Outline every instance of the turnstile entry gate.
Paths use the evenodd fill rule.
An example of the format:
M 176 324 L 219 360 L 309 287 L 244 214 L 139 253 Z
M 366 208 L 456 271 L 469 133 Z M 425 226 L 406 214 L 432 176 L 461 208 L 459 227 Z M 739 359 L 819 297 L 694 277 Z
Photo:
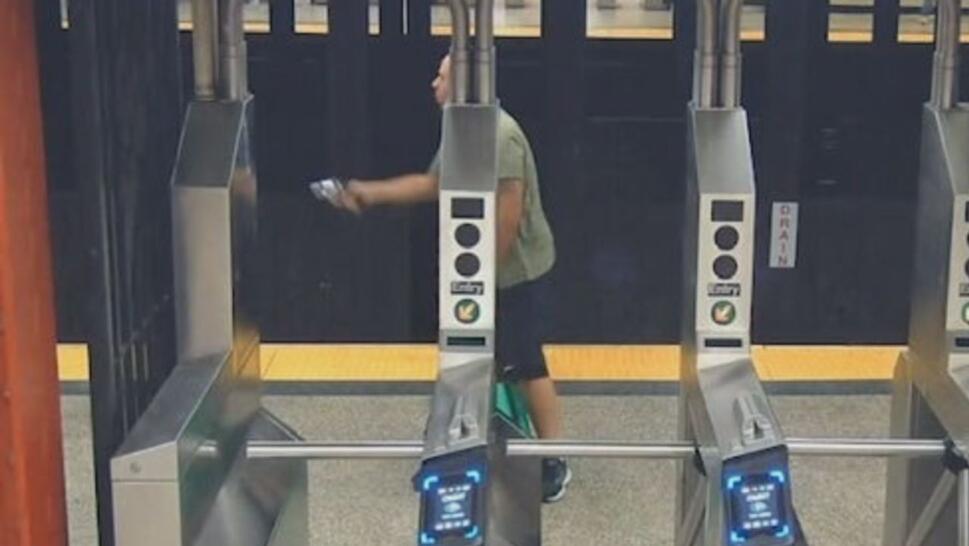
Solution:
M 681 359 L 680 436 L 698 446 L 695 460 L 683 464 L 679 486 L 677 546 L 792 545 L 801 533 L 792 505 L 788 453 L 781 427 L 755 371 L 750 350 L 750 318 L 754 264 L 755 182 L 746 112 L 740 107 L 740 0 L 703 0 L 698 3 L 698 25 L 693 98 L 688 111 L 688 155 L 685 227 L 685 286 Z
M 499 109 L 495 95 L 495 64 L 493 38 L 493 0 L 478 0 L 476 7 L 474 44 L 470 43 L 469 9 L 464 0 L 450 0 L 453 28 L 451 51 L 451 101 L 444 107 L 439 198 L 440 222 L 440 277 L 439 292 L 440 356 L 439 371 L 425 433 L 421 470 L 414 481 L 421 498 L 417 544 L 513 546 L 536 546 L 540 545 L 541 467 L 537 458 L 507 458 L 505 441 L 526 433 L 496 413 L 495 394 L 496 370 L 495 355 L 497 168 Z
M 296 441 L 299 437 L 260 407 L 259 331 L 253 316 L 257 181 L 252 151 L 253 98 L 248 93 L 245 72 L 246 55 L 242 23 L 242 0 L 195 0 L 193 7 L 196 99 L 188 107 L 172 182 L 172 201 L 177 345 L 178 365 L 111 461 L 117 546 L 305 546 L 308 542 L 305 461 L 256 460 L 246 457 L 246 444 L 251 441 Z
M 939 0 L 937 7 L 937 36 L 931 97 L 923 112 L 917 222 L 909 345 L 897 364 L 892 412 L 892 434 L 898 438 L 949 438 L 945 457 L 913 460 L 897 460 L 890 462 L 887 492 L 885 546 L 969 546 L 969 477 L 965 455 L 969 446 L 969 107 L 958 103 L 958 80 L 960 25 L 960 0 Z
M 666 443 L 544 442 L 531 440 L 526 412 L 513 392 L 496 383 L 495 353 L 497 136 L 500 112 L 495 95 L 492 0 L 477 0 L 475 43 L 471 45 L 467 0 L 452 0 L 452 97 L 444 112 L 440 180 L 440 366 L 423 442 L 307 443 L 260 407 L 259 331 L 252 317 L 253 264 L 256 235 L 256 174 L 251 150 L 253 101 L 247 90 L 241 0 L 194 0 L 193 7 L 196 96 L 187 113 L 172 183 L 178 365 L 111 462 L 117 545 L 123 546 L 307 546 L 307 459 L 420 458 L 414 485 L 421 499 L 416 544 L 450 546 L 541 546 L 541 457 L 595 457 L 681 460 L 675 544 L 679 546 L 784 546 L 806 543 L 792 504 L 788 455 L 890 458 L 885 546 L 969 546 L 969 473 L 964 455 L 969 444 L 969 158 L 969 107 L 955 106 L 960 0 L 941 0 L 932 100 L 924 113 L 918 232 L 910 349 L 898 363 L 892 440 L 786 439 L 752 365 L 749 331 L 753 269 L 755 186 L 746 114 L 740 106 L 739 0 L 699 0 L 694 99 L 688 111 L 688 161 L 680 441 Z

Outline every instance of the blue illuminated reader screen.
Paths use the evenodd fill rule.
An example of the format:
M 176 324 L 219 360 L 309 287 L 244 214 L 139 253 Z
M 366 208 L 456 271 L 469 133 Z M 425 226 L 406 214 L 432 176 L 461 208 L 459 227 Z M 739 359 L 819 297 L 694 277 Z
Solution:
M 778 471 L 764 474 L 757 474 L 738 476 L 728 476 L 727 481 L 730 521 L 730 544 L 771 544 L 773 540 L 762 541 L 761 537 L 772 539 L 788 539 L 791 534 L 791 527 L 785 501 L 787 481 L 785 472 Z
M 422 487 L 424 518 L 420 544 L 436 544 L 445 538 L 456 537 L 474 539 L 481 535 L 478 518 L 478 502 L 481 485 L 481 473 L 474 471 L 468 471 L 460 474 L 425 476 Z

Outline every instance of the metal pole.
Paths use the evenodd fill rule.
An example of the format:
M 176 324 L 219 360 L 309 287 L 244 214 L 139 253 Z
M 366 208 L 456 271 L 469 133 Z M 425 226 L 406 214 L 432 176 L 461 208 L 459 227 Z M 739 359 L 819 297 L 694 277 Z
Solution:
M 723 0 L 720 11 L 721 45 L 721 53 L 719 90 L 721 106 L 725 108 L 735 108 L 740 106 L 741 84 L 742 71 L 741 40 L 741 32 L 742 0 Z
M 697 20 L 696 45 L 694 65 L 693 100 L 697 108 L 710 108 L 715 106 L 716 94 L 716 72 L 718 43 L 717 38 L 718 25 L 717 20 L 717 12 L 718 0 L 697 0 Z
M 937 32 L 930 103 L 941 109 L 951 109 L 958 99 L 958 81 L 957 74 L 959 63 L 959 53 L 961 18 L 960 0 L 939 0 L 937 7 Z
M 494 21 L 494 0 L 478 0 L 475 23 L 476 27 L 476 42 L 474 81 L 477 89 L 476 96 L 477 102 L 481 104 L 493 104 L 496 99 L 495 76 Z
M 509 456 L 553 457 L 661 459 L 665 460 L 686 459 L 695 455 L 695 446 L 688 442 L 675 442 L 650 444 L 640 443 L 582 442 L 509 440 L 507 450 Z M 248 457 L 255 458 L 339 459 L 344 458 L 417 458 L 421 456 L 424 443 L 416 441 L 392 442 L 326 443 L 280 442 L 255 442 L 249 444 Z M 789 439 L 787 445 L 791 455 L 806 456 L 854 457 L 876 458 L 899 457 L 923 457 L 942 456 L 946 449 L 941 441 L 906 440 Z
M 933 529 L 935 523 L 945 507 L 956 485 L 957 477 L 951 472 L 945 470 L 939 481 L 920 515 L 913 526 L 905 546 L 921 546 Z
M 790 454 L 801 456 L 864 457 L 869 458 L 916 457 L 940 457 L 944 455 L 946 449 L 943 441 L 921 440 L 848 439 L 805 439 L 789 438 L 786 443 Z
M 690 443 L 650 444 L 601 443 L 591 442 L 557 442 L 518 440 L 510 440 L 508 444 L 508 455 L 513 456 L 557 457 L 626 458 L 649 459 L 684 459 L 693 456 L 695 452 L 695 446 Z
M 226 100 L 240 100 L 248 95 L 246 76 L 246 53 L 243 23 L 243 5 L 241 0 L 219 0 L 219 15 L 220 19 L 219 48 L 220 73 L 218 79 L 219 97 Z
M 193 53 L 195 88 L 195 98 L 202 100 L 214 100 L 216 82 L 218 78 L 218 35 L 217 28 L 218 12 L 216 0 L 193 0 L 192 6 L 193 26 L 192 38 L 193 42 Z
M 958 521 L 959 541 L 958 546 L 969 546 L 969 470 L 962 470 L 959 475 L 958 504 Z
M 320 444 L 296 442 L 250 442 L 247 448 L 247 457 L 255 459 L 269 458 L 276 459 L 419 459 L 424 451 L 422 442 L 401 441 L 403 442 L 376 442 Z
M 449 0 L 452 22 L 452 38 L 450 50 L 451 68 L 451 101 L 456 104 L 468 104 L 470 91 L 469 52 L 470 27 L 468 10 L 465 0 Z
M 705 479 L 700 479 L 691 498 L 687 511 L 681 523 L 680 532 L 676 535 L 681 539 L 676 546 L 690 546 L 693 544 L 705 511 L 707 492 L 707 484 Z

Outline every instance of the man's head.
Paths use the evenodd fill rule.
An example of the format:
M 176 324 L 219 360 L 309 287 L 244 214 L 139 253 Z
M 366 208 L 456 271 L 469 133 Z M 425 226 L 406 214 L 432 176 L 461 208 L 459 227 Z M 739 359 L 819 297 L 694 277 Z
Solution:
M 439 66 L 437 74 L 431 85 L 434 92 L 436 102 L 443 108 L 450 98 L 451 88 L 451 61 L 449 55 L 445 55 L 442 59 Z

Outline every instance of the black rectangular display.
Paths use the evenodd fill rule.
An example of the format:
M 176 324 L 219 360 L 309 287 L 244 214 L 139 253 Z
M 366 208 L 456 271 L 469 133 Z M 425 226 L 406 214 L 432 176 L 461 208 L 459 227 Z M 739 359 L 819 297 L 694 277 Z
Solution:
M 743 345 L 743 340 L 736 338 L 709 338 L 704 341 L 705 348 L 741 348 Z
M 728 505 L 730 540 L 731 545 L 747 544 L 757 539 L 757 544 L 790 544 L 792 537 L 792 528 L 786 506 L 787 474 L 779 470 L 762 474 L 727 476 L 726 483 Z
M 479 506 L 481 486 L 481 474 L 475 471 L 446 475 L 433 475 L 425 477 L 422 486 L 423 519 L 420 544 L 435 544 L 446 538 L 454 537 L 467 539 L 473 542 L 480 541 L 481 537 Z
M 963 337 L 958 337 L 956 338 L 955 339 L 955 347 L 960 348 L 969 348 L 969 338 Z
M 450 347 L 484 347 L 486 344 L 486 339 L 483 337 L 460 337 L 448 336 L 447 341 L 447 345 Z
M 717 222 L 742 222 L 744 215 L 744 201 L 733 201 L 715 200 L 712 205 L 712 221 Z
M 484 218 L 484 200 L 480 198 L 453 198 L 451 201 L 451 214 L 454 219 L 480 219 Z

